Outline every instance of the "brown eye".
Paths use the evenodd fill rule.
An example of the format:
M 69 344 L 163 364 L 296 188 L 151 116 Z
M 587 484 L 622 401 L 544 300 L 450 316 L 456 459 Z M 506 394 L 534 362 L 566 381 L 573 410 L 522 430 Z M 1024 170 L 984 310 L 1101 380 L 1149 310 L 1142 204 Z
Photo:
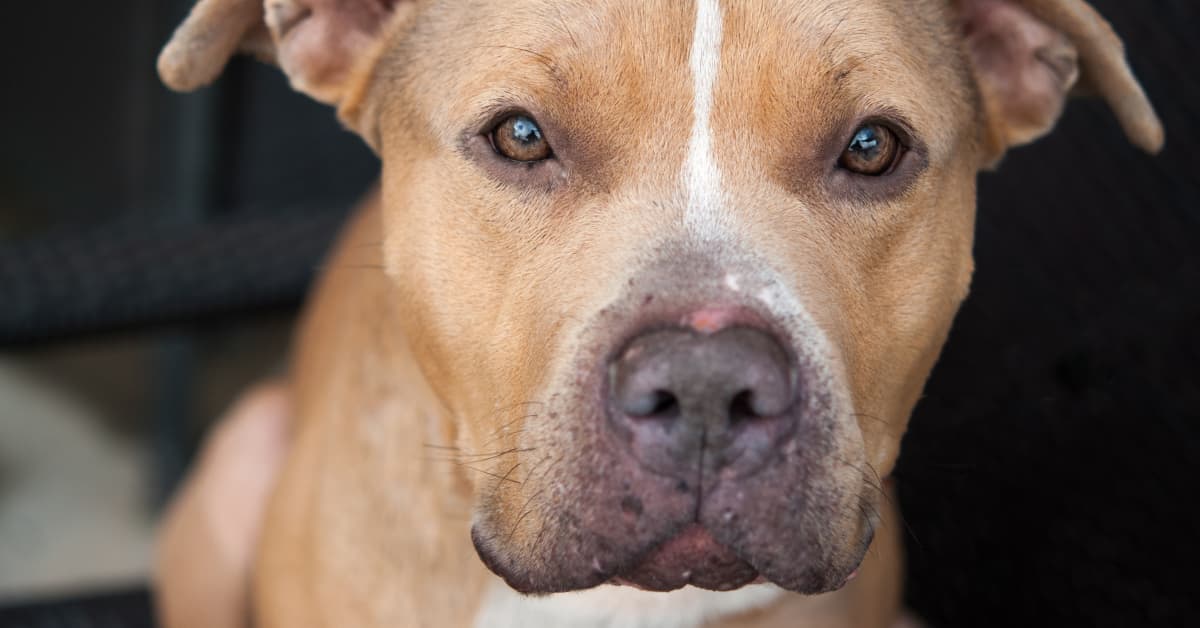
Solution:
M 501 155 L 515 161 L 526 162 L 535 162 L 547 159 L 551 156 L 551 149 L 543 134 L 541 129 L 533 119 L 524 115 L 512 115 L 502 121 L 490 134 L 490 140 L 495 151 Z
M 879 176 L 890 172 L 902 154 L 902 146 L 894 131 L 881 124 L 872 123 L 861 126 L 855 133 L 849 144 L 839 158 L 839 165 L 849 171 L 868 176 Z

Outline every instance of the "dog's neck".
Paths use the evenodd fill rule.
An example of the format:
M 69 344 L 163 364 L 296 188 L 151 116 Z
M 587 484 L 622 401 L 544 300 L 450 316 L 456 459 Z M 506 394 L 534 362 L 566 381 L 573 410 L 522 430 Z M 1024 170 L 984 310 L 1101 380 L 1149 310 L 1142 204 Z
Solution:
M 564 626 L 575 628 L 696 628 L 726 617 L 765 607 L 779 600 L 786 593 L 773 585 L 752 585 L 735 592 L 713 592 L 689 587 L 669 593 L 651 593 L 627 587 L 605 586 L 587 591 L 536 597 L 521 595 L 497 581 L 490 589 L 475 620 L 475 628 L 558 628 Z

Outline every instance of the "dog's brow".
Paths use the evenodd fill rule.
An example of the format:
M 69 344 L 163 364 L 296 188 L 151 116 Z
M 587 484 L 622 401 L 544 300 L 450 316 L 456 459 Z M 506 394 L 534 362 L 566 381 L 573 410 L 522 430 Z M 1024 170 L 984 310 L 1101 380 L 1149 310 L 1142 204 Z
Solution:
M 834 83 L 840 86 L 845 80 L 849 76 L 856 71 L 865 63 L 866 59 L 859 57 L 844 62 L 832 68 L 830 73 L 833 77 Z
M 876 54 L 869 53 L 856 55 L 837 61 L 831 59 L 826 75 L 832 87 L 833 94 L 840 94 L 852 84 L 848 79 L 863 69 L 877 58 Z
M 557 67 L 557 63 L 553 59 L 546 55 L 531 49 L 519 46 L 509 45 L 484 45 L 483 48 L 498 49 L 505 49 L 518 51 L 533 56 L 540 62 L 549 68 L 553 69 Z
M 550 56 L 546 54 L 530 48 L 514 45 L 494 44 L 496 45 L 483 45 L 482 48 L 491 49 L 511 50 L 519 52 L 533 59 L 540 65 L 546 69 L 551 80 L 557 85 L 563 85 L 566 81 L 563 66 Z
M 565 17 L 562 12 L 561 6 L 556 4 L 554 5 L 558 20 L 558 22 L 563 31 L 568 37 L 575 48 L 579 48 L 579 43 L 575 35 L 571 30 Z

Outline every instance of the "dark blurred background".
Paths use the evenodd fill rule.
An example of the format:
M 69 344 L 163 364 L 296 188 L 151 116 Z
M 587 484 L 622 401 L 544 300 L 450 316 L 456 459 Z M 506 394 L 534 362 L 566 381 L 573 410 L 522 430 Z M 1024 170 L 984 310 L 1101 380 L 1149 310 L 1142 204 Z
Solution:
M 189 8 L 190 0 L 128 0 L 118 3 L 20 3 L 8 8 L 0 32 L 6 67 L 0 151 L 0 626 L 149 626 L 146 585 L 154 517 L 210 422 L 241 388 L 282 365 L 295 309 L 339 222 L 377 174 L 378 163 L 358 139 L 339 128 L 331 111 L 291 92 L 275 70 L 239 59 L 215 87 L 185 97 L 166 92 L 152 73 L 156 52 Z M 907 527 L 910 603 L 936 628 L 1036 626 L 1200 626 L 1200 504 L 1200 251 L 1200 122 L 1200 6 L 1192 0 L 1094 1 L 1126 40 L 1133 65 L 1167 125 L 1167 150 L 1151 159 L 1128 146 L 1102 103 L 1076 101 L 1053 137 L 1011 154 L 998 173 L 982 175 L 975 285 L 912 423 L 897 476 Z

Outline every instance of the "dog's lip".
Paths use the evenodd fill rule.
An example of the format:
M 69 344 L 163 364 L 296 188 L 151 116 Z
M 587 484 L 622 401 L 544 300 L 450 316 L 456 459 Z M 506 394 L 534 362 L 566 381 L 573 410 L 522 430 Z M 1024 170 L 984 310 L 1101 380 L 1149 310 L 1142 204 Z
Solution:
M 734 590 L 750 584 L 766 582 L 755 568 L 735 554 L 732 549 L 718 542 L 704 525 L 693 523 L 651 550 L 641 562 L 611 579 L 609 583 L 654 591 L 669 591 L 690 585 L 713 590 Z

